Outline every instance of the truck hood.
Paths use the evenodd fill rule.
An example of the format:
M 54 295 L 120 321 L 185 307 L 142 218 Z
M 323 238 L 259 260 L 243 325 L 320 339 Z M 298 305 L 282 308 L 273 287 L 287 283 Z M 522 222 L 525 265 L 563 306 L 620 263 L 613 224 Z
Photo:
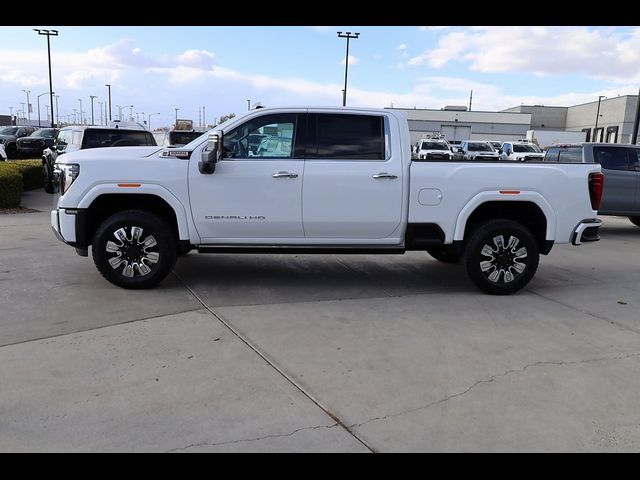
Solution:
M 156 153 L 161 151 L 164 147 L 152 146 L 138 146 L 134 147 L 113 147 L 99 148 L 80 150 L 70 152 L 66 152 L 58 157 L 60 163 L 71 163 L 79 161 L 120 160 L 130 158 L 130 159 L 150 157 Z

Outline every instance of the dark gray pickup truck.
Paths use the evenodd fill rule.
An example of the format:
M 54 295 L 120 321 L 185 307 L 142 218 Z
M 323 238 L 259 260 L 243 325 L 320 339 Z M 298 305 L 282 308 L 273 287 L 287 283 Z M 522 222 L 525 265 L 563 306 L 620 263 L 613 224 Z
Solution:
M 603 197 L 598 213 L 604 215 L 627 216 L 635 225 L 640 226 L 640 145 L 600 143 L 583 143 L 579 144 L 557 145 L 549 147 L 545 154 L 543 161 L 559 163 L 599 163 L 605 176 Z

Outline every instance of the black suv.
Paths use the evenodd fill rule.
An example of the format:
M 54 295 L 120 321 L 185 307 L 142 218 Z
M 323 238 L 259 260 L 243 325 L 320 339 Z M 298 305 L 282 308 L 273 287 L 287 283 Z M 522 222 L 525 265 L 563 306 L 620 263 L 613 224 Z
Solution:
M 45 149 L 52 147 L 57 133 L 59 129 L 53 128 L 43 128 L 35 131 L 29 136 L 18 138 L 16 142 L 18 156 L 29 158 L 40 157 Z
M 53 176 L 54 165 L 58 156 L 66 153 L 83 149 L 129 146 L 158 146 L 152 134 L 142 128 L 91 126 L 72 126 L 63 128 L 58 132 L 52 147 L 44 150 L 42 158 L 44 184 L 46 193 L 54 193 Z
M 25 137 L 33 133 L 36 129 L 35 127 L 25 126 L 9 126 L 5 127 L 0 127 L 0 141 L 3 145 L 8 159 L 17 158 L 18 154 L 16 143 L 18 138 Z

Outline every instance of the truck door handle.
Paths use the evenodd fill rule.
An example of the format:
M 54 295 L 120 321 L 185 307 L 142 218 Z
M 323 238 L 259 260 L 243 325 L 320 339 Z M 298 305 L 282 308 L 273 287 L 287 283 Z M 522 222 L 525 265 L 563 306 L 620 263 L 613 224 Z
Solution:
M 384 172 L 376 174 L 373 175 L 374 180 L 375 179 L 397 179 L 398 177 L 397 175 L 391 174 Z
M 297 173 L 293 173 L 281 171 L 282 172 L 273 173 L 272 176 L 274 178 L 297 178 L 298 176 L 298 174 Z

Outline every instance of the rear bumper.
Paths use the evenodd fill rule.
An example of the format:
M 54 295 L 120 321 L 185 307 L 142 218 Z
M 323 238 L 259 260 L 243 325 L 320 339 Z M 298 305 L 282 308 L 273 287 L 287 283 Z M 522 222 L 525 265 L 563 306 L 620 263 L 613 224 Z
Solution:
M 599 241 L 600 239 L 599 232 L 602 222 L 600 219 L 587 219 L 580 222 L 574 230 L 572 237 L 572 245 L 580 245 L 584 243 Z

